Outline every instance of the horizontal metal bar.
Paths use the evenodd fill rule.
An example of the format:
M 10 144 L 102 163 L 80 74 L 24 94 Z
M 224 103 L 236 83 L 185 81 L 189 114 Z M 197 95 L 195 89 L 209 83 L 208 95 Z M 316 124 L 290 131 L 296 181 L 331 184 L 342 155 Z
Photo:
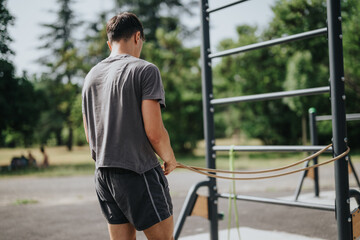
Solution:
M 360 120 L 360 113 L 356 113 L 352 114 L 346 114 L 346 121 L 353 121 Z M 316 121 L 323 121 L 332 120 L 332 115 L 325 115 L 321 116 L 316 116 Z
M 209 54 L 209 58 L 214 58 L 221 57 L 233 54 L 244 52 L 274 45 L 284 43 L 298 40 L 317 36 L 322 35 L 327 33 L 327 28 L 322 28 L 320 29 L 314 30 L 297 34 L 289 36 L 271 40 L 263 42 L 252 44 L 236 48 L 223 51 L 217 53 Z
M 279 199 L 275 199 L 258 197 L 239 195 L 235 195 L 235 198 L 238 200 L 248 201 L 253 202 L 257 202 L 269 204 L 282 205 L 286 206 L 295 207 L 305 208 L 321 210 L 326 211 L 335 211 L 335 206 L 331 205 L 327 205 L 311 203 L 299 202 L 283 200 Z M 225 193 L 221 194 L 217 194 L 219 198 L 234 198 L 234 194 L 230 194 Z
M 247 152 L 311 152 L 318 151 L 326 147 L 327 146 L 292 146 L 288 145 L 284 146 L 279 146 L 270 145 L 266 146 L 214 146 L 213 149 L 215 151 L 230 151 L 232 148 L 234 151 Z M 327 152 L 332 152 L 332 147 L 330 147 L 330 148 L 325 151 Z
M 360 114 L 358 113 L 356 114 L 346 114 L 346 120 L 349 121 L 353 121 L 360 120 Z
M 246 96 L 242 96 L 226 98 L 218 99 L 214 99 L 210 101 L 211 104 L 216 105 L 234 103 L 240 102 L 257 101 L 273 99 L 277 99 L 287 97 L 302 96 L 309 95 L 313 95 L 322 93 L 326 93 L 330 91 L 330 87 L 328 86 L 324 86 L 326 87 L 321 87 L 305 89 L 296 90 L 279 92 L 260 94 Z
M 240 3 L 248 1 L 249 0 L 240 0 L 236 1 L 226 4 L 222 6 L 211 9 L 207 9 L 206 12 L 209 13 L 215 12 L 221 10 L 232 6 L 237 4 L 241 4 Z

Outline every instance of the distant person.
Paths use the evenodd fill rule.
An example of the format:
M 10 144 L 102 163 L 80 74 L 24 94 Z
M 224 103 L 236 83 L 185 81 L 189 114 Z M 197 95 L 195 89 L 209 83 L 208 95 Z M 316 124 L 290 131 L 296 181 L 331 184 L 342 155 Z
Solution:
M 169 135 L 163 124 L 161 113 L 161 107 L 165 107 L 165 95 L 159 69 L 153 64 L 139 58 L 144 40 L 143 26 L 138 18 L 132 13 L 122 13 L 110 19 L 106 27 L 109 47 L 111 51 L 110 56 L 99 63 L 87 74 L 83 87 L 82 98 L 82 107 L 85 131 L 96 166 L 95 180 L 96 190 L 101 208 L 108 223 L 108 229 L 112 240 L 136 238 L 136 230 L 144 232 L 148 239 L 165 240 L 172 240 L 173 226 L 173 209 L 166 176 L 174 170 L 177 164 L 170 142 Z M 164 164 L 162 170 L 154 151 L 159 155 Z
M 15 170 L 19 168 L 20 158 L 16 157 L 13 157 L 11 160 L 10 164 L 10 168 L 11 170 Z
M 21 157 L 14 157 L 12 158 L 10 166 L 11 166 L 11 170 L 14 170 L 21 169 L 25 168 L 29 166 L 29 161 L 22 153 Z
M 36 160 L 31 153 L 30 149 L 28 152 L 28 155 L 29 167 L 37 167 L 37 163 Z
M 43 162 L 41 166 L 41 167 L 45 168 L 49 167 L 49 161 L 47 153 L 46 154 L 45 149 L 42 145 L 40 148 L 40 150 L 43 155 Z
M 20 168 L 25 168 L 29 166 L 29 160 L 22 154 L 20 158 Z

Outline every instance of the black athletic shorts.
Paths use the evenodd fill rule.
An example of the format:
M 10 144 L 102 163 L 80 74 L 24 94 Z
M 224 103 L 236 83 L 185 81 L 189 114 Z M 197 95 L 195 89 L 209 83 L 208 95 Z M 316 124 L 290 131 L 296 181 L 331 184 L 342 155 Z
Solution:
M 153 225 L 166 219 L 173 214 L 173 208 L 169 191 L 168 183 L 160 165 L 142 174 L 137 173 L 132 171 L 119 168 L 98 168 L 95 173 L 95 187 L 102 211 L 109 224 L 118 224 L 131 223 L 139 231 L 145 230 Z

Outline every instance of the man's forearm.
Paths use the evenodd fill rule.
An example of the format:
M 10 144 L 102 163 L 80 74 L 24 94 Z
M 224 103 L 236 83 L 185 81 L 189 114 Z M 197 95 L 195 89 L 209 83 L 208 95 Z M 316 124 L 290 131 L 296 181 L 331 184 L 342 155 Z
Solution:
M 157 154 L 164 162 L 175 161 L 175 158 L 173 150 L 170 143 L 170 139 L 167 131 L 164 127 L 159 137 L 160 138 L 153 139 L 149 139 L 151 144 L 153 148 Z
M 169 174 L 169 173 L 175 169 L 177 165 L 173 150 L 172 150 L 168 133 L 163 124 L 161 114 L 160 106 L 158 101 L 152 100 L 144 100 L 142 103 L 142 112 L 145 131 L 148 138 L 154 150 L 158 155 L 164 162 L 164 166 L 163 167 L 165 175 Z

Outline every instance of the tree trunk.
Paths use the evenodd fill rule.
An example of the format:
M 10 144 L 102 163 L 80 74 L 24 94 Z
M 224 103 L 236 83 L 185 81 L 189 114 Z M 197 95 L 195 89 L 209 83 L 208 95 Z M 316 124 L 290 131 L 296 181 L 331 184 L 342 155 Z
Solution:
M 70 123 L 69 125 L 69 132 L 67 144 L 67 147 L 69 151 L 72 151 L 73 141 L 73 129 Z
M 55 131 L 56 139 L 56 144 L 57 146 L 61 146 L 62 144 L 62 140 L 61 133 L 62 129 L 58 129 Z
M 302 117 L 302 145 L 306 145 L 307 143 L 307 119 L 305 114 L 303 114 Z

